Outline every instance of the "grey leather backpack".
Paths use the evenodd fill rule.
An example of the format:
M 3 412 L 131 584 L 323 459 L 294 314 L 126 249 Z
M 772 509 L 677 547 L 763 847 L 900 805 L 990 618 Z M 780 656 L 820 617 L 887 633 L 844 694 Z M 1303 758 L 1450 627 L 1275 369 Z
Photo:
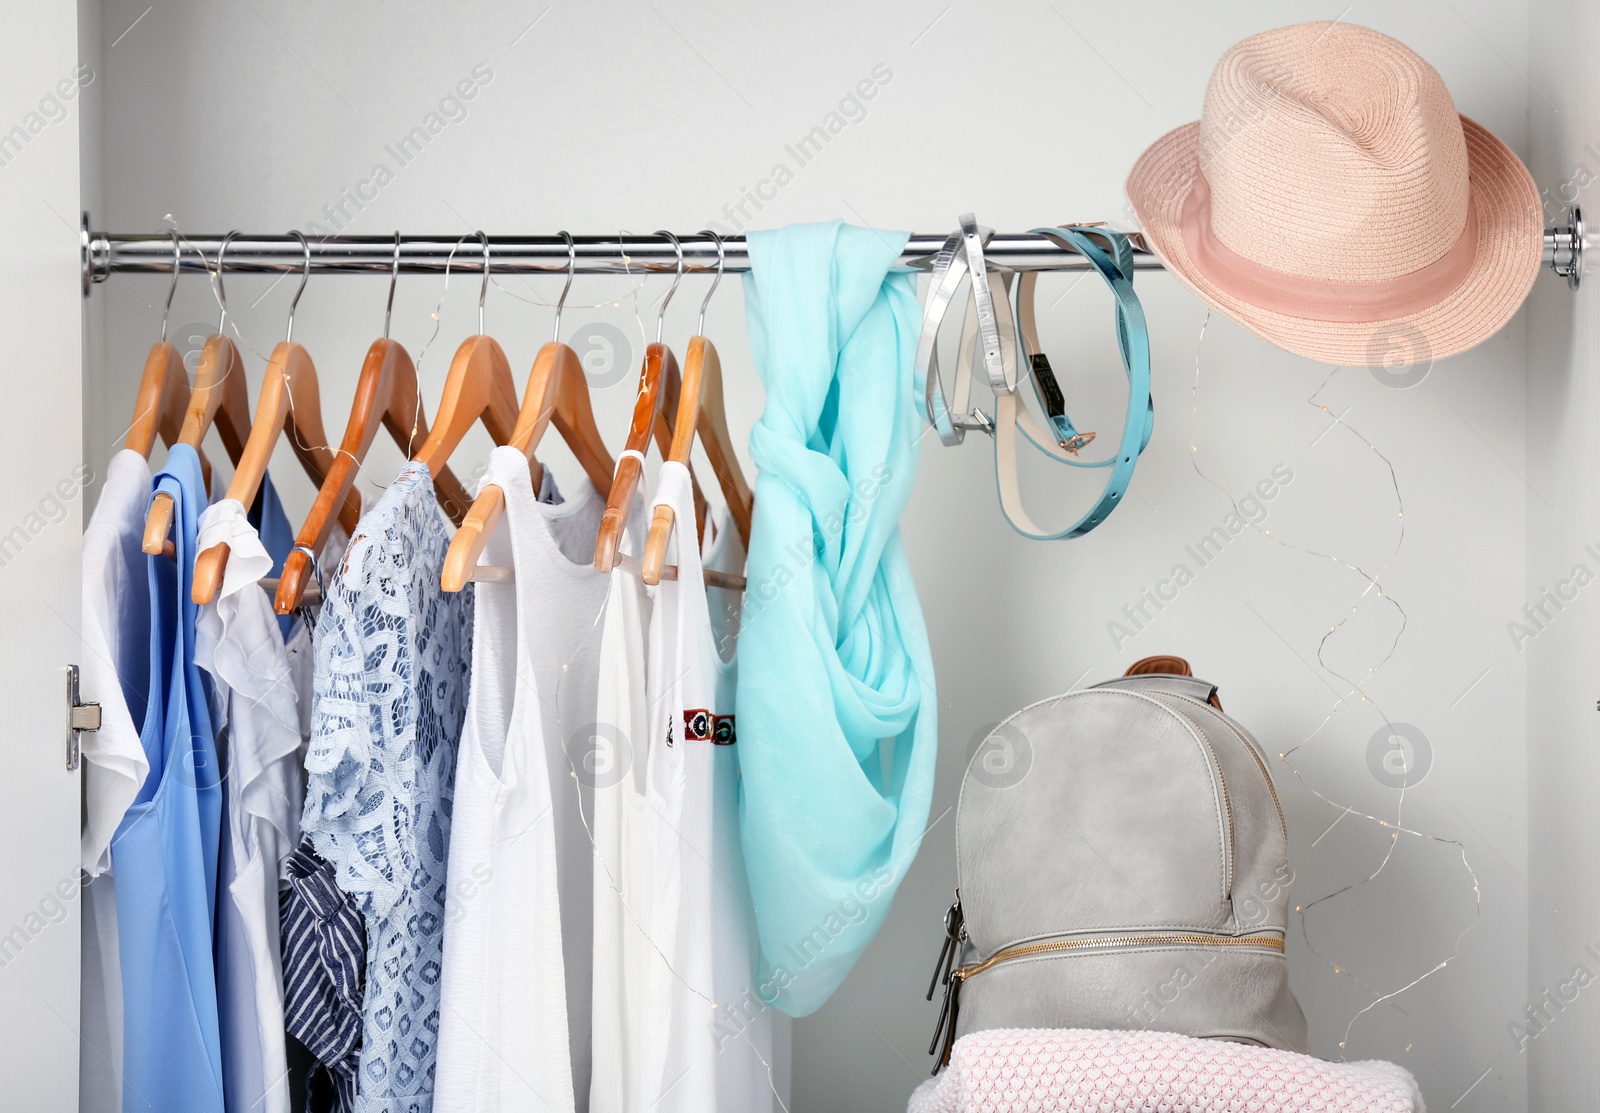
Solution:
M 1215 686 L 1193 677 L 1181 657 L 1158 657 L 1136 663 L 1125 677 L 1028 706 L 994 728 L 968 764 L 957 809 L 958 886 L 934 980 L 946 984 L 945 1000 L 931 1050 L 944 1064 L 958 1035 L 1001 1027 L 1151 1029 L 1307 1051 L 1305 1016 L 1290 991 L 1284 945 L 1289 881 L 1286 823 L 1263 756 L 1254 738 L 1222 711 Z

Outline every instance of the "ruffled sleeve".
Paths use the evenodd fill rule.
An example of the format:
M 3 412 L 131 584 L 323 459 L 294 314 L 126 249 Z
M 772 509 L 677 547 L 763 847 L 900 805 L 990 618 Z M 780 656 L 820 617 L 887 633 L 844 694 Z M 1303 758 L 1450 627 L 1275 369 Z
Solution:
M 382 537 L 361 536 L 353 540 L 328 587 L 313 639 L 315 660 L 311 733 L 306 759 L 307 786 L 301 831 L 312 840 L 318 854 L 334 866 L 339 885 L 368 917 L 383 917 L 404 894 L 409 877 L 404 848 L 410 844 L 411 812 L 404 787 L 410 783 L 404 699 L 410 685 L 411 667 L 404 634 L 407 617 L 404 595 L 393 590 L 400 581 L 396 550 Z

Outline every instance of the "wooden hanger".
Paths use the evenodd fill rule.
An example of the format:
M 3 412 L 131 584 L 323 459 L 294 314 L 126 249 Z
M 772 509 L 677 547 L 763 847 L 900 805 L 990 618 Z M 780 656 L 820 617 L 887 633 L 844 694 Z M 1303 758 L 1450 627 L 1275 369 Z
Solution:
M 531 371 L 515 429 L 508 443 L 525 454 L 529 462 L 535 493 L 540 490 L 544 471 L 534 455 L 545 431 L 552 421 L 599 492 L 609 495 L 615 466 L 595 423 L 587 379 L 580 360 L 573 348 L 559 341 L 560 317 L 575 269 L 575 255 L 571 236 L 563 232 L 570 248 L 567 281 L 557 305 L 554 338 L 540 349 Z M 440 577 L 444 591 L 459 592 L 470 581 L 487 545 L 505 510 L 505 495 L 499 484 L 484 484 L 451 542 Z
M 225 495 L 249 508 L 255 500 L 280 436 L 287 435 L 295 454 L 314 484 L 322 485 L 334 461 L 322 423 L 319 387 L 314 363 L 304 347 L 292 341 L 294 312 L 309 276 L 310 254 L 304 235 L 294 231 L 305 251 L 305 269 L 291 305 L 285 340 L 276 346 L 269 360 L 247 442 Z M 231 550 L 226 542 L 218 542 L 199 553 L 195 563 L 191 596 L 196 605 L 211 603 L 220 587 Z M 347 531 L 353 531 L 360 516 L 359 493 L 351 490 L 342 504 L 340 519 Z
M 399 257 L 399 237 L 397 233 L 383 337 L 371 344 L 362 366 L 346 431 L 334 462 L 284 564 L 275 592 L 274 609 L 280 615 L 292 614 L 302 603 L 313 567 L 309 553 L 321 553 L 332 529 L 334 508 L 343 504 L 381 425 L 408 456 L 419 437 L 425 441 L 430 431 L 420 402 L 415 365 L 402 345 L 388 338 Z M 453 521 L 461 521 L 471 503 L 464 489 L 446 466 L 433 478 L 437 497 Z
M 673 436 L 667 459 L 687 465 L 697 433 L 710 462 L 743 545 L 748 549 L 751 524 L 753 496 L 737 460 L 725 413 L 722 375 L 719 354 L 704 334 L 704 312 L 721 279 L 725 257 L 721 237 L 709 232 L 716 239 L 719 253 L 718 273 L 701 306 L 697 334 L 690 340 L 682 375 L 682 389 L 677 407 Z M 660 582 L 675 516 L 672 506 L 661 504 L 654 511 L 641 564 L 641 579 L 652 586 Z
M 660 340 L 666 308 L 676 290 L 683 273 L 682 252 L 676 237 L 665 231 L 656 234 L 668 236 L 678 248 L 679 264 L 674 284 L 662 301 L 658 314 L 656 341 L 647 346 L 641 370 L 639 388 L 625 446 L 613 479 L 596 541 L 595 568 L 602 573 L 609 573 L 618 564 L 618 546 L 639 483 L 643 476 L 643 456 L 653 436 L 664 459 L 671 450 L 672 430 L 664 413 L 676 413 L 680 393 L 681 373 L 675 356 Z M 704 532 L 705 500 L 691 472 L 697 522 L 697 534 Z
M 518 419 L 518 403 L 508 360 L 499 344 L 483 333 L 483 311 L 489 276 L 489 246 L 487 237 L 479 231 L 484 247 L 483 278 L 479 304 L 480 333 L 467 339 L 459 348 L 450 366 L 432 430 L 412 459 L 429 467 L 435 476 L 441 472 L 450 454 L 473 425 L 481 419 L 497 445 L 509 444 Z
M 169 446 L 179 441 L 184 417 L 190 401 L 190 387 L 187 370 L 177 349 L 167 341 L 170 310 L 180 271 L 181 245 L 177 233 L 173 231 L 174 256 L 172 280 L 163 316 L 160 340 L 153 345 L 147 357 L 135 402 L 133 417 L 124 440 L 124 447 L 133 450 L 148 460 L 158 435 Z M 211 464 L 202 451 L 198 452 L 204 480 L 209 490 L 211 479 Z
M 210 427 L 215 424 L 230 459 L 237 465 L 243 455 L 251 424 L 243 363 L 236 346 L 224 333 L 227 313 L 223 280 L 223 259 L 228 243 L 237 233 L 231 232 L 225 236 L 219 249 L 216 279 L 221 310 L 217 332 L 208 339 L 203 347 L 178 442 L 196 449 Z M 168 540 L 174 509 L 170 494 L 158 491 L 151 500 L 142 542 L 142 551 L 151 555 L 161 554 Z
M 157 434 L 168 447 L 178 442 L 191 394 L 186 368 L 176 347 L 163 339 L 153 345 L 147 357 L 135 402 L 134 416 L 123 445 L 149 459 Z M 209 488 L 210 482 L 210 463 L 201 452 L 202 473 Z

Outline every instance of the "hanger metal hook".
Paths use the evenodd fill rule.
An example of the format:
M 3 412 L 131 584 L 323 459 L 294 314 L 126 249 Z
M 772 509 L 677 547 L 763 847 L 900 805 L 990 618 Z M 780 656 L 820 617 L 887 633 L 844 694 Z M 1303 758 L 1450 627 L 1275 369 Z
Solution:
M 476 234 L 481 240 L 483 248 L 483 275 L 478 306 L 479 312 L 479 335 L 484 334 L 484 309 L 490 274 L 490 250 L 489 239 L 483 231 L 479 230 Z
M 308 281 L 311 268 L 311 254 L 307 237 L 301 232 L 293 229 L 290 234 L 298 239 L 303 249 L 304 261 L 301 281 L 292 300 L 288 316 L 285 338 L 285 344 L 291 343 L 294 323 L 294 318 L 298 303 Z
M 174 252 L 173 261 L 172 278 L 163 313 L 161 332 L 161 342 L 166 343 L 168 335 L 170 311 L 176 289 L 181 266 L 181 243 L 179 235 L 174 228 L 171 232 Z
M 559 341 L 562 311 L 575 274 L 575 245 L 574 240 L 570 233 L 564 230 L 560 234 L 566 241 L 569 259 L 565 283 L 556 307 L 554 327 L 552 342 Z
M 667 237 L 672 243 L 677 253 L 677 268 L 673 284 L 663 299 L 658 312 L 656 336 L 656 343 L 660 343 L 662 339 L 665 312 L 681 281 L 684 271 L 684 257 L 681 242 L 671 231 L 659 230 L 654 234 Z
M 713 230 L 705 229 L 698 234 L 712 237 L 716 243 L 718 254 L 718 262 L 715 278 L 703 300 L 700 308 L 696 335 L 703 335 L 706 310 L 723 277 L 725 262 L 725 246 L 721 236 Z
M 215 278 L 220 309 L 219 323 L 217 329 L 217 335 L 223 335 L 227 314 L 225 288 L 223 276 L 224 270 L 223 266 L 225 253 L 229 244 L 239 233 L 239 229 L 233 229 L 225 235 L 219 246 Z
M 387 340 L 390 335 L 390 326 L 394 299 L 399 267 L 400 243 L 400 232 L 396 229 L 391 267 L 391 282 L 387 297 L 383 338 Z

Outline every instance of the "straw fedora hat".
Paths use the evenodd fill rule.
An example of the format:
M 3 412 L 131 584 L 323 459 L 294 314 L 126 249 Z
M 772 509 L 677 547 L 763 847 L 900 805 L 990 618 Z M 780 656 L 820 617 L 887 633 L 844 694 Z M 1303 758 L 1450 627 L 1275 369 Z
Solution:
M 1518 157 L 1494 135 L 1458 113 L 1440 75 L 1414 51 L 1390 37 L 1360 26 L 1322 21 L 1276 29 L 1246 39 L 1227 50 L 1210 78 L 1201 119 L 1164 135 L 1138 159 L 1125 186 L 1149 247 L 1173 274 L 1216 309 L 1285 350 L 1333 364 L 1368 366 L 1422 363 L 1470 349 L 1499 330 L 1522 304 L 1541 266 L 1543 223 L 1538 189 Z

